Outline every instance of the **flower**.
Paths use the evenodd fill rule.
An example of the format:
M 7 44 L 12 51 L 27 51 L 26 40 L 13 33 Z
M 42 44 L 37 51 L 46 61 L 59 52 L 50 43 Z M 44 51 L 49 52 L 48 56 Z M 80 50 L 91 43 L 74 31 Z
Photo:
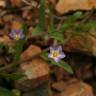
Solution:
M 23 33 L 23 30 L 21 29 L 15 30 L 17 29 L 12 29 L 10 33 L 9 34 L 10 38 L 14 39 L 15 40 L 23 39 L 25 36 Z
M 48 54 L 48 58 L 52 58 L 55 62 L 59 62 L 60 59 L 65 58 L 65 55 L 62 51 L 62 47 L 60 46 L 56 48 L 50 47 L 50 53 Z

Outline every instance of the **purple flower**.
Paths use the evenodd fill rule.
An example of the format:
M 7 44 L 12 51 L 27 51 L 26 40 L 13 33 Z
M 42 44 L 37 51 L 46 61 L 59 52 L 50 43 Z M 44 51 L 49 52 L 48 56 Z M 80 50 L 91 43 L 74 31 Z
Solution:
M 56 48 L 50 47 L 50 54 L 49 52 L 48 57 L 53 59 L 55 62 L 59 62 L 60 59 L 65 58 L 65 55 L 62 51 L 62 47 L 60 46 Z
M 10 33 L 9 34 L 10 38 L 14 39 L 15 40 L 23 39 L 25 36 L 23 33 L 23 30 L 21 29 L 15 30 L 17 29 L 12 29 Z

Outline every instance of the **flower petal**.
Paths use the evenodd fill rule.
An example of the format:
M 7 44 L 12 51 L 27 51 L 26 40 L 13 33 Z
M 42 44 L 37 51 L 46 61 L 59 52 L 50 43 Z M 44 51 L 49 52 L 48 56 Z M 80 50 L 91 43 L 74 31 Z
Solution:
M 52 58 L 52 54 L 48 54 L 48 58 Z
M 52 47 L 50 47 L 50 52 L 53 52 L 54 50 L 54 48 Z
M 12 28 L 11 33 L 15 34 L 13 33 L 16 33 L 16 31 L 17 30 L 13 29 Z
M 20 39 L 22 39 L 26 36 L 24 34 L 20 32 L 19 37 L 20 35 Z
M 14 39 L 14 35 L 15 35 L 12 31 L 10 34 L 9 32 L 9 37 L 13 39 Z
M 60 54 L 59 58 L 61 58 L 61 59 L 66 57 L 66 56 L 63 52 L 61 53 Z
M 59 62 L 60 59 L 58 58 L 53 58 L 56 63 Z
M 18 34 L 23 33 L 23 30 L 21 29 L 15 29 L 15 33 Z
M 62 46 L 59 46 L 57 50 L 59 51 L 57 52 L 62 52 Z

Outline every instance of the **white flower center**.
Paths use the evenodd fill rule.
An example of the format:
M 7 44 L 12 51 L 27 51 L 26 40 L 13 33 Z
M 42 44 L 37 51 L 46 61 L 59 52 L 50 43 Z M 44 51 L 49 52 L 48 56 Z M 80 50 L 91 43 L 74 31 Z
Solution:
M 20 36 L 16 34 L 15 36 L 15 40 L 19 40 L 20 38 Z
M 58 57 L 59 56 L 59 52 L 57 51 L 55 51 L 52 53 L 53 57 Z

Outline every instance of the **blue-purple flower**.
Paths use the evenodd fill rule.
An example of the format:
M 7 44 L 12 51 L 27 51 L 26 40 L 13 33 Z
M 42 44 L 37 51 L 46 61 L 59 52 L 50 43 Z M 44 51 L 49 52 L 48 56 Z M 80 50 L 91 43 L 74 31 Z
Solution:
M 26 36 L 23 34 L 23 30 L 21 29 L 12 29 L 10 33 L 9 34 L 10 38 L 14 39 L 15 40 L 19 40 L 24 38 Z
M 65 55 L 62 51 L 62 46 L 60 46 L 55 48 L 51 47 L 50 48 L 50 53 L 48 54 L 48 58 L 52 58 L 55 62 L 59 62 L 59 60 L 65 58 Z

